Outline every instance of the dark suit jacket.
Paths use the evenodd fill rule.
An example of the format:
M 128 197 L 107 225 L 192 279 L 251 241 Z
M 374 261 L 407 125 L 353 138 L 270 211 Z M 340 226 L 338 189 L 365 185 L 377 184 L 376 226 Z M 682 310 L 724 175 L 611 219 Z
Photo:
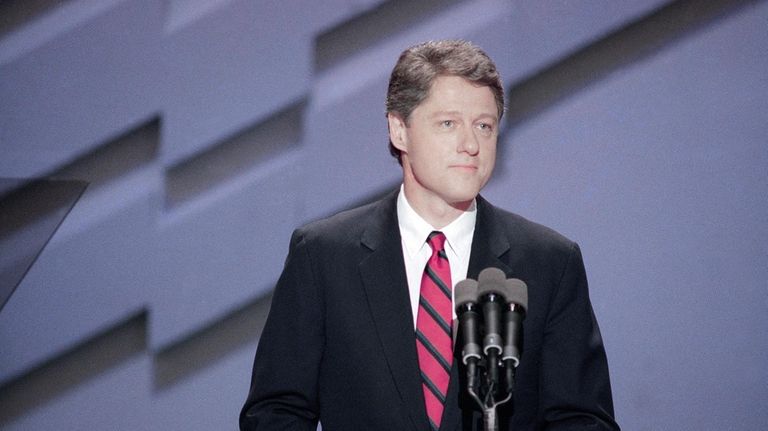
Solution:
M 428 430 L 417 357 L 413 322 L 396 213 L 396 191 L 383 200 L 310 224 L 293 232 L 286 264 L 275 291 L 271 310 L 256 353 L 250 392 L 239 418 L 242 430 L 314 430 L 319 419 L 325 431 Z M 556 232 L 494 207 L 478 196 L 478 212 L 467 277 L 474 278 L 486 267 L 496 267 L 528 284 L 529 308 L 523 327 L 523 356 L 517 372 L 517 384 L 512 404 L 500 411 L 500 429 L 529 430 L 616 429 L 606 359 L 599 330 L 590 304 L 585 273 L 579 247 Z M 455 360 L 441 430 L 449 431 L 482 429 L 480 414 L 459 390 L 459 360 Z

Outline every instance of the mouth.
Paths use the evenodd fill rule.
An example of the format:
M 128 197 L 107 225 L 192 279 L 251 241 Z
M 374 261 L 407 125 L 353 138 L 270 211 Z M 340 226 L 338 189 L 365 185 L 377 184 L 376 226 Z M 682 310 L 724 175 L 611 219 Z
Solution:
M 451 168 L 470 171 L 475 171 L 479 168 L 475 165 L 471 164 L 453 164 L 455 165 L 450 165 Z

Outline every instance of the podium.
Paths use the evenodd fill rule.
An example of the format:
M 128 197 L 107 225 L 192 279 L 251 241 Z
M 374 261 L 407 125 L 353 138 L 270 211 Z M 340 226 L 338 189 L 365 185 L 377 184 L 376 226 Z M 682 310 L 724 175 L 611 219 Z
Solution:
M 85 190 L 88 184 L 86 181 L 71 180 L 39 179 L 16 179 L 0 178 L 0 313 L 8 301 L 51 238 Z

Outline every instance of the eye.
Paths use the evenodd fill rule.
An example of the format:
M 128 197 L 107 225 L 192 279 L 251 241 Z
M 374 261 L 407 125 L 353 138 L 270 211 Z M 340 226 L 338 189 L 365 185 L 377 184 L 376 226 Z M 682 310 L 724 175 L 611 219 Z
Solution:
M 444 120 L 440 122 L 440 127 L 445 128 L 451 128 L 455 126 L 455 122 L 452 120 Z
M 479 123 L 477 126 L 480 131 L 484 133 L 488 134 L 492 133 L 494 129 L 493 125 L 492 125 L 488 123 Z

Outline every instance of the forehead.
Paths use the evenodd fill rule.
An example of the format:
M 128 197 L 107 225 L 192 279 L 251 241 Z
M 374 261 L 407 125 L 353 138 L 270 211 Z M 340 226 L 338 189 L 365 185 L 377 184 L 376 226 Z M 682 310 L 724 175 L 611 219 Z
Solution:
M 431 85 L 426 98 L 417 107 L 415 111 L 420 111 L 424 113 L 438 111 L 451 111 L 475 115 L 489 115 L 498 118 L 496 101 L 492 91 L 488 86 L 474 83 L 460 76 L 446 75 L 440 75 L 435 78 Z

